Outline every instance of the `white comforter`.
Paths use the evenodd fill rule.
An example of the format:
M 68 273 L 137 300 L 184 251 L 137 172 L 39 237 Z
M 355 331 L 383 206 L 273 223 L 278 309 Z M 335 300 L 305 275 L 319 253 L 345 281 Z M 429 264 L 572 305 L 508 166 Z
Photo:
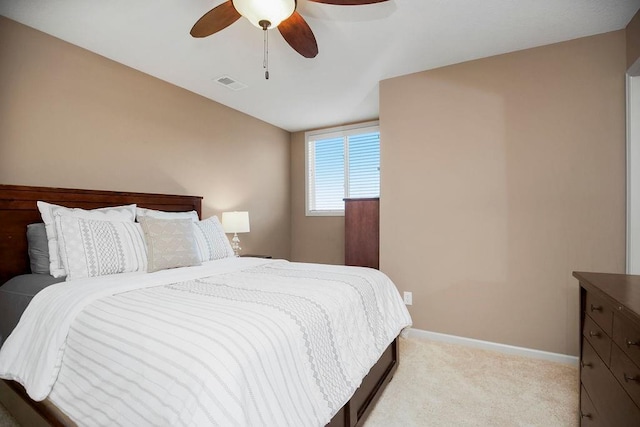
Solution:
M 36 295 L 0 351 L 0 377 L 21 382 L 34 400 L 48 398 L 80 425 L 125 425 L 324 426 L 354 392 L 365 375 L 391 341 L 412 321 L 394 285 L 383 273 L 370 269 L 242 258 L 209 262 L 199 266 L 145 274 L 133 273 L 67 282 L 50 286 Z

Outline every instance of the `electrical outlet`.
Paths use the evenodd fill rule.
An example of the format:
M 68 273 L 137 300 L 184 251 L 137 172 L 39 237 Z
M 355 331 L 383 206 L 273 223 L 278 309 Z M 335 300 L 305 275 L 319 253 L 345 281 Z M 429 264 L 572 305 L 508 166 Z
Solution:
M 404 301 L 405 305 L 412 305 L 412 292 L 404 292 L 403 297 L 404 295 Z

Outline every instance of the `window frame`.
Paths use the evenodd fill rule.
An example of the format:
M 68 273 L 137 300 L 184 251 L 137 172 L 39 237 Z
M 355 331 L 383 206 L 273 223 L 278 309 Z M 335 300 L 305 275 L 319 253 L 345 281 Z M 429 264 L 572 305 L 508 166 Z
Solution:
M 380 133 L 379 121 L 375 120 L 351 125 L 328 128 L 305 132 L 305 212 L 306 216 L 344 216 L 344 209 L 338 210 L 327 210 L 319 211 L 310 209 L 310 199 L 311 199 L 309 166 L 310 142 L 322 139 L 343 138 L 344 159 L 344 171 L 345 177 L 344 182 L 345 190 L 344 194 L 348 194 L 349 180 L 349 159 L 348 146 L 344 140 L 344 138 L 355 135 L 376 132 Z

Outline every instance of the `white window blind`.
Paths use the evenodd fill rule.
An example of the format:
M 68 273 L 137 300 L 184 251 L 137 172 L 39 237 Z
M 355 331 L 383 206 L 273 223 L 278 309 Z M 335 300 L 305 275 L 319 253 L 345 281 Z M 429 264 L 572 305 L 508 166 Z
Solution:
M 380 179 L 380 139 L 379 132 L 372 132 L 359 135 L 355 135 L 347 138 L 348 150 L 348 182 L 349 184 L 347 197 L 354 198 L 379 197 Z
M 344 198 L 355 198 L 378 197 L 380 184 L 380 135 L 377 123 L 311 132 L 306 134 L 307 198 L 307 215 L 344 215 Z

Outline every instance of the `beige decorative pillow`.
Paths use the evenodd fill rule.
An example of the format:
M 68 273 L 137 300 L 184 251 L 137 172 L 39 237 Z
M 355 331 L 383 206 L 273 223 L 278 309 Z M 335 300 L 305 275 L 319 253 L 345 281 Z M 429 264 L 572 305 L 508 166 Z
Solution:
M 199 255 L 197 248 L 193 230 L 193 221 L 190 219 L 159 219 L 148 217 L 139 217 L 138 219 L 143 228 L 147 249 L 148 264 L 147 271 L 152 272 L 170 268 L 192 266 L 201 264 Z

